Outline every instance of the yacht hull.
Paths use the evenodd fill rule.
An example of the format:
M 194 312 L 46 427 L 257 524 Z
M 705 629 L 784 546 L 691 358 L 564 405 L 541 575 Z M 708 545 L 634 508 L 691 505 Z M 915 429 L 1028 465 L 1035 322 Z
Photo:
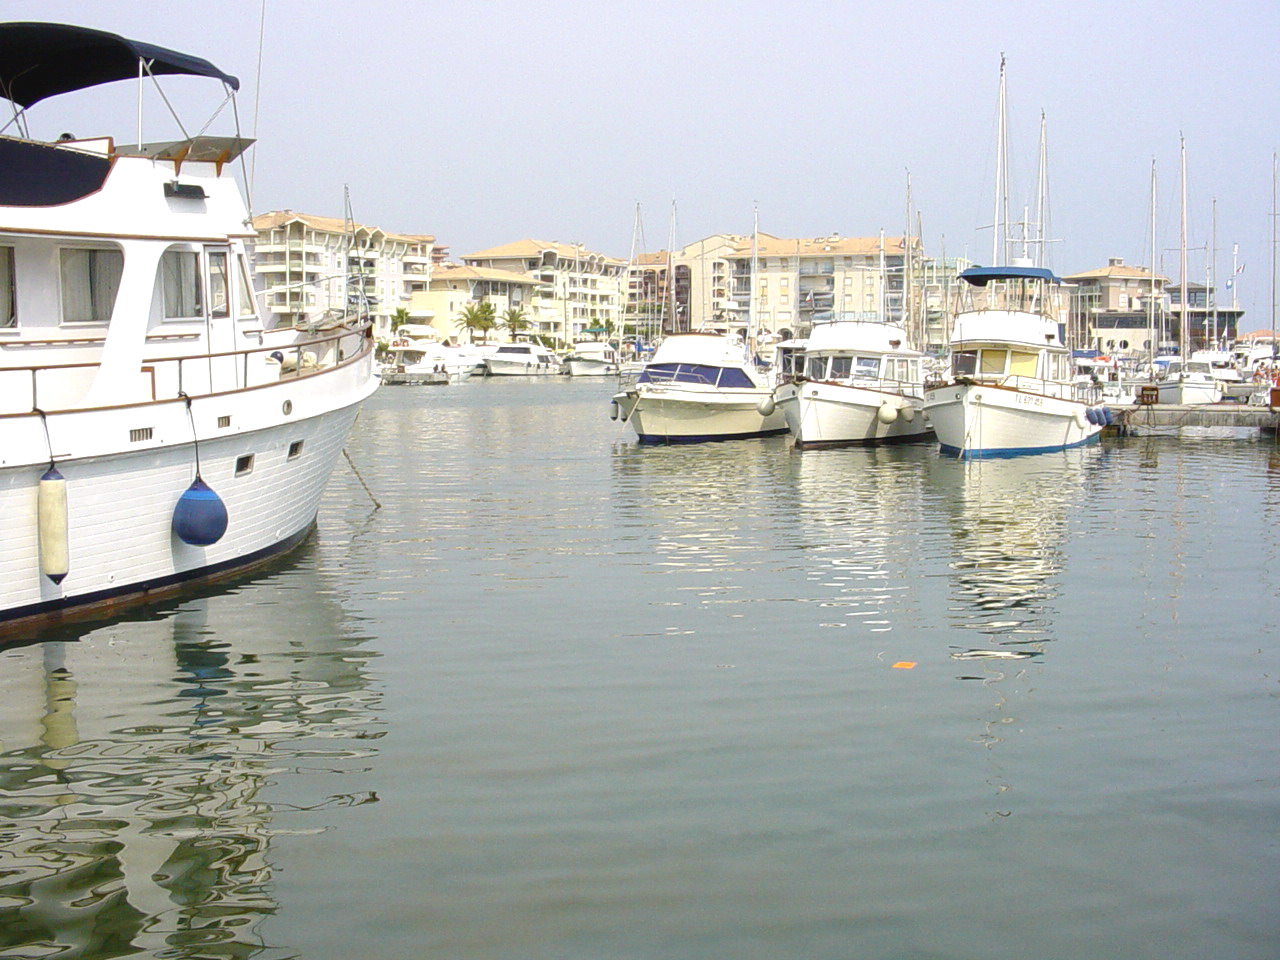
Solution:
M 998 458 L 1050 452 L 1088 444 L 1099 439 L 1102 427 L 1088 420 L 1088 405 L 1078 401 L 983 383 L 955 383 L 926 390 L 923 410 L 933 424 L 942 453 L 964 459 Z
M 775 398 L 799 449 L 853 445 L 925 442 L 933 439 L 935 433 L 923 412 L 920 401 L 901 395 L 849 385 L 816 381 L 785 383 L 776 389 Z M 893 412 L 893 419 L 887 423 L 882 419 L 881 410 L 886 407 Z
M 661 385 L 640 384 L 636 389 L 615 395 L 621 418 L 629 421 L 641 443 L 652 444 L 690 443 L 765 437 L 787 433 L 786 420 L 781 410 L 776 409 L 770 389 L 744 389 L 700 390 Z
M 38 483 L 49 462 L 27 458 L 0 466 L 0 514 L 6 518 L 6 536 L 0 544 L 0 623 L 5 633 L 26 623 L 41 624 L 90 616 L 135 601 L 169 595 L 181 584 L 228 575 L 278 555 L 301 543 L 315 523 L 321 496 L 364 399 L 376 385 L 363 361 L 347 378 L 346 404 L 325 402 L 326 381 L 344 379 L 341 371 L 315 377 L 313 383 L 291 383 L 194 401 L 192 413 L 195 424 L 207 423 L 215 409 L 244 428 L 192 442 L 186 406 L 181 401 L 141 408 L 71 411 L 48 417 L 55 455 L 65 436 L 119 436 L 135 423 L 150 422 L 157 443 L 130 450 L 96 451 L 86 456 L 57 457 L 56 467 L 66 480 L 68 572 L 59 584 L 41 573 L 41 548 L 37 512 Z M 184 542 L 171 530 L 176 503 L 196 475 L 197 455 L 200 475 L 225 504 L 229 520 L 225 534 L 213 544 L 197 547 Z M 287 400 L 311 416 L 264 416 L 255 424 L 253 411 L 279 411 Z

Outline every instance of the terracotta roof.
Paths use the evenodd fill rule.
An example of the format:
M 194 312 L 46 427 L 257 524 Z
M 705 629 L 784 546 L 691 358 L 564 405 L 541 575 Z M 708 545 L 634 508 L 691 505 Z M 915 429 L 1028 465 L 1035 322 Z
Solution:
M 756 235 L 756 256 L 823 256 L 830 255 L 853 256 L 878 256 L 881 249 L 881 240 L 880 236 L 854 238 L 835 235 L 815 238 L 780 238 L 763 232 Z M 730 256 L 750 256 L 752 249 L 752 237 L 735 235 L 727 238 L 734 246 Z M 902 236 L 886 236 L 883 240 L 884 252 L 889 255 L 901 254 L 904 249 L 904 241 Z M 911 242 L 918 247 L 918 238 L 912 237 Z
M 559 257 L 567 259 L 592 257 L 619 264 L 626 262 L 582 247 L 553 241 L 549 242 L 532 239 L 525 239 L 469 254 L 463 256 L 463 260 L 488 259 L 524 258 L 537 257 L 548 251 L 555 252 Z
M 1152 276 L 1151 271 L 1143 267 L 1120 265 L 1113 265 L 1107 267 L 1066 276 L 1061 279 L 1068 280 L 1103 279 L 1111 278 L 1122 279 L 1137 279 L 1150 280 Z M 1162 282 L 1167 282 L 1168 278 L 1156 275 L 1155 279 Z
M 346 220 L 301 213 L 290 210 L 267 212 L 254 217 L 252 223 L 255 230 L 260 231 L 274 228 L 293 222 L 301 222 L 317 230 L 334 234 L 344 234 L 347 229 Z M 380 232 L 389 239 L 415 243 L 434 243 L 435 237 L 431 235 L 414 235 L 393 233 L 376 227 L 358 223 L 353 223 L 354 230 L 369 232 Z
M 477 267 L 468 265 L 450 264 L 435 268 L 431 275 L 432 282 L 439 280 L 489 280 L 534 286 L 543 285 L 544 281 L 536 280 L 527 274 L 494 268 Z

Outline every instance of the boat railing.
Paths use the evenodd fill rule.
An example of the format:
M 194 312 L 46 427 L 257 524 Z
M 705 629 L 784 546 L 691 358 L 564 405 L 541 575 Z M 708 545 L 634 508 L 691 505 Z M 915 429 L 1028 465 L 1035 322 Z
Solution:
M 259 346 L 239 350 L 143 358 L 130 397 L 114 407 L 230 393 L 318 375 L 360 359 L 374 349 L 371 321 L 331 331 L 320 331 L 289 342 L 268 330 L 258 335 Z M 81 402 L 101 365 L 98 360 L 69 363 L 0 367 L 0 416 L 87 409 Z M 282 333 L 295 338 L 299 331 L 288 329 Z M 30 407 L 22 406 L 26 397 Z

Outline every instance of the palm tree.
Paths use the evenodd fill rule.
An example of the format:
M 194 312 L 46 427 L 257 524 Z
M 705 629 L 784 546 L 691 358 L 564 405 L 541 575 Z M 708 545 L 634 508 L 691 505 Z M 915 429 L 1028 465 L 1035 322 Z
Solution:
M 411 317 L 407 308 L 401 307 L 395 310 L 391 316 L 391 329 L 393 333 L 401 326 L 411 321 Z
M 482 342 L 487 342 L 488 334 L 497 324 L 495 316 L 495 309 L 492 303 L 486 301 L 481 303 L 472 303 L 463 308 L 457 320 L 458 324 L 468 331 L 470 338 L 474 341 L 476 332 L 480 334 Z
M 513 339 L 522 331 L 532 326 L 522 309 L 517 307 L 509 307 L 502 315 L 500 325 L 508 330 Z

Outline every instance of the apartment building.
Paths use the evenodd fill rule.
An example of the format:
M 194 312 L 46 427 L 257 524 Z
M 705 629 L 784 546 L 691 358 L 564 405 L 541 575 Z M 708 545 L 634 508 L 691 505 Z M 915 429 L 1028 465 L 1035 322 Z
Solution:
M 627 262 L 585 249 L 582 245 L 526 239 L 462 256 L 463 263 L 468 266 L 522 274 L 538 282 L 529 305 L 530 332 L 551 340 L 564 347 L 586 337 L 587 329 L 618 329 L 622 315 L 622 298 Z
M 435 267 L 428 288 L 412 292 L 407 308 L 413 322 L 429 324 L 437 330 L 442 340 L 451 339 L 454 343 L 467 342 L 468 334 L 458 321 L 468 307 L 486 303 L 493 304 L 495 317 L 500 321 L 509 309 L 519 310 L 532 322 L 537 292 L 548 284 L 527 274 L 491 268 L 452 264 Z M 499 330 L 490 339 L 509 339 L 507 332 Z
M 382 340 L 390 337 L 391 321 L 397 310 L 408 305 L 412 294 L 428 290 L 434 265 L 447 256 L 447 248 L 437 246 L 434 236 L 398 234 L 344 220 L 283 210 L 261 214 L 251 221 L 258 237 L 254 247 L 254 268 L 266 308 L 276 323 L 296 324 L 312 322 L 344 312 L 350 306 L 366 310 L 375 322 L 375 335 Z
M 1069 342 L 1076 349 L 1095 350 L 1108 355 L 1131 356 L 1148 355 L 1152 350 L 1151 325 L 1155 326 L 1156 346 L 1173 347 L 1177 337 L 1176 318 L 1171 321 L 1167 278 L 1153 274 L 1150 268 L 1126 265 L 1121 257 L 1111 257 L 1106 267 L 1065 276 L 1063 280 L 1070 285 Z
M 661 290 L 665 332 L 696 330 L 745 331 L 749 324 L 754 263 L 755 323 L 759 329 L 783 339 L 806 336 L 814 323 L 835 319 L 886 319 L 906 323 L 909 308 L 917 326 L 924 311 L 905 295 L 908 280 L 917 291 L 921 284 L 923 256 L 919 238 L 886 237 L 848 238 L 838 236 L 792 239 L 761 233 L 755 235 L 715 234 L 688 245 L 671 255 L 654 254 L 650 262 L 633 265 L 628 290 L 628 316 L 640 312 L 639 299 Z M 669 259 L 671 277 L 665 277 Z

